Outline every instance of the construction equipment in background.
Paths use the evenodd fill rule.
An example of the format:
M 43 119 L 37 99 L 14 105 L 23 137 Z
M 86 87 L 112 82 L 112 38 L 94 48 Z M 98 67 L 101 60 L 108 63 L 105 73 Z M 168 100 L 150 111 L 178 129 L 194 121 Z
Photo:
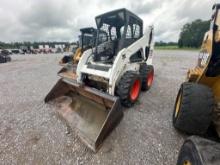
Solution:
M 1 50 L 0 53 L 0 63 L 6 63 L 11 61 L 11 59 L 10 54 L 8 50 Z
M 154 69 L 152 65 L 153 51 L 154 46 L 153 37 L 153 27 L 150 27 L 146 34 L 143 34 L 143 20 L 131 12 L 125 9 L 119 9 L 98 16 L 96 17 L 97 33 L 95 46 L 91 49 L 84 51 L 79 61 L 78 65 L 74 68 L 63 70 L 58 74 L 62 77 L 48 94 L 45 99 L 45 103 L 54 100 L 59 112 L 69 126 L 76 129 L 80 137 L 91 150 L 96 151 L 107 136 L 115 127 L 123 117 L 123 112 L 120 104 L 130 108 L 137 100 L 141 90 L 146 91 L 151 87 L 154 74 Z
M 176 99 L 175 106 L 173 114 L 173 124 L 175 128 L 188 134 L 195 135 L 200 135 L 198 136 L 193 136 L 187 139 L 184 143 L 180 151 L 177 164 L 180 165 L 220 165 L 220 145 L 219 141 L 220 131 L 220 4 L 213 5 L 213 13 L 211 21 L 210 30 L 205 34 L 200 53 L 197 66 L 193 69 L 190 69 L 187 74 L 187 81 L 182 84 L 179 91 Z M 214 135 L 216 132 L 216 137 L 214 136 L 209 137 L 209 139 L 204 139 L 205 136 L 210 135 L 206 132 L 211 128 L 214 128 Z
M 80 29 L 81 35 L 79 37 L 79 47 L 74 51 L 72 55 L 67 55 L 62 58 L 59 62 L 60 65 L 63 65 L 67 63 L 76 64 L 77 64 L 84 51 L 85 51 L 92 48 L 93 47 L 95 43 L 95 39 L 97 31 L 95 28 L 91 27 L 86 27 L 88 28 L 84 28 Z

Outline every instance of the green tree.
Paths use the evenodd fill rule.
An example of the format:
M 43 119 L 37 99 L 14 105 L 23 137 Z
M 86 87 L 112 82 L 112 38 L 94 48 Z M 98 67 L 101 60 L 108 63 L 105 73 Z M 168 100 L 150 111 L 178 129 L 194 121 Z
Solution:
M 199 19 L 197 20 L 196 20 L 191 23 L 189 23 L 185 24 L 181 30 L 180 36 L 178 42 L 178 46 L 181 47 L 192 47 L 197 48 L 201 46 L 203 38 L 205 32 L 208 31 L 209 27 L 210 21 L 203 21 Z

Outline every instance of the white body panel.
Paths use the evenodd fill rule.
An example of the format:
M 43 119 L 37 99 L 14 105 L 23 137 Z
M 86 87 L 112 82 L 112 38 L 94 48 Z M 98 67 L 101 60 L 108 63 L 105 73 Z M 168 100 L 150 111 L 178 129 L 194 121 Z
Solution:
M 104 71 L 88 68 L 87 67 L 88 62 L 93 60 L 92 59 L 92 49 L 90 49 L 84 52 L 78 64 L 77 69 L 77 81 L 78 83 L 82 83 L 82 75 L 83 73 L 100 77 L 102 77 L 108 80 L 109 82 L 108 86 L 109 86 L 108 90 L 107 91 L 110 95 L 114 95 L 115 93 L 115 88 L 122 75 L 127 71 L 134 71 L 139 72 L 140 64 L 141 63 L 143 63 L 143 61 L 137 62 L 130 62 L 130 57 L 137 52 L 142 49 L 141 53 L 144 58 L 145 59 L 146 59 L 145 48 L 148 47 L 150 51 L 147 60 L 144 61 L 145 63 L 146 61 L 147 65 L 152 65 L 153 55 L 154 44 L 153 39 L 153 37 L 150 46 L 149 43 L 149 38 L 150 34 L 153 29 L 151 26 L 147 34 L 145 34 L 139 39 L 126 48 L 125 48 L 118 52 L 113 64 L 108 71 Z M 92 62 L 98 65 L 103 65 L 103 64 Z

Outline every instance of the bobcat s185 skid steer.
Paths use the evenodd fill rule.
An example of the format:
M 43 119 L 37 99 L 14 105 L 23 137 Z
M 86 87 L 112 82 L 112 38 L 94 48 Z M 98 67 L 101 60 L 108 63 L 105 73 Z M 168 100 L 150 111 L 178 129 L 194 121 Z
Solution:
M 204 137 L 194 136 L 187 139 L 184 143 L 179 154 L 177 165 L 220 165 L 220 119 L 220 4 L 216 4 L 213 8 L 213 15 L 211 21 L 210 30 L 205 34 L 200 53 L 197 66 L 193 69 L 189 69 L 187 76 L 187 81 L 182 84 L 178 93 L 173 114 L 173 124 L 175 128 L 188 134 L 195 135 L 199 135 Z M 210 136 L 210 133 L 207 134 L 208 128 L 214 128 L 214 132 L 216 133 L 216 136 Z M 213 140 L 209 140 L 204 138 L 205 136 Z
M 121 119 L 123 115 L 121 104 L 128 107 L 132 106 L 137 100 L 141 89 L 147 91 L 152 84 L 154 72 L 152 64 L 153 50 L 153 29 L 151 26 L 145 35 L 143 32 L 143 21 L 136 15 L 125 9 L 120 9 L 97 16 L 96 19 L 97 29 L 96 44 L 93 48 L 89 49 L 83 53 L 75 70 L 73 69 L 71 73 L 66 74 L 62 74 L 61 78 L 45 98 L 45 102 L 55 99 L 59 107 L 59 112 L 71 127 L 75 128 L 84 143 L 95 152 L 102 142 Z

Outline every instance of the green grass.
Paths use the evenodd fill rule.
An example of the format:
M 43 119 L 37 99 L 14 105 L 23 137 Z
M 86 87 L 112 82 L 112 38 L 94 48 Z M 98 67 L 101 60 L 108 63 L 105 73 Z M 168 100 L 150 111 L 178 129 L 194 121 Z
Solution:
M 175 46 L 155 46 L 155 49 L 158 50 L 186 50 L 199 51 L 199 48 L 192 48 L 186 47 L 180 48 L 176 45 L 177 46 L 173 45 Z

